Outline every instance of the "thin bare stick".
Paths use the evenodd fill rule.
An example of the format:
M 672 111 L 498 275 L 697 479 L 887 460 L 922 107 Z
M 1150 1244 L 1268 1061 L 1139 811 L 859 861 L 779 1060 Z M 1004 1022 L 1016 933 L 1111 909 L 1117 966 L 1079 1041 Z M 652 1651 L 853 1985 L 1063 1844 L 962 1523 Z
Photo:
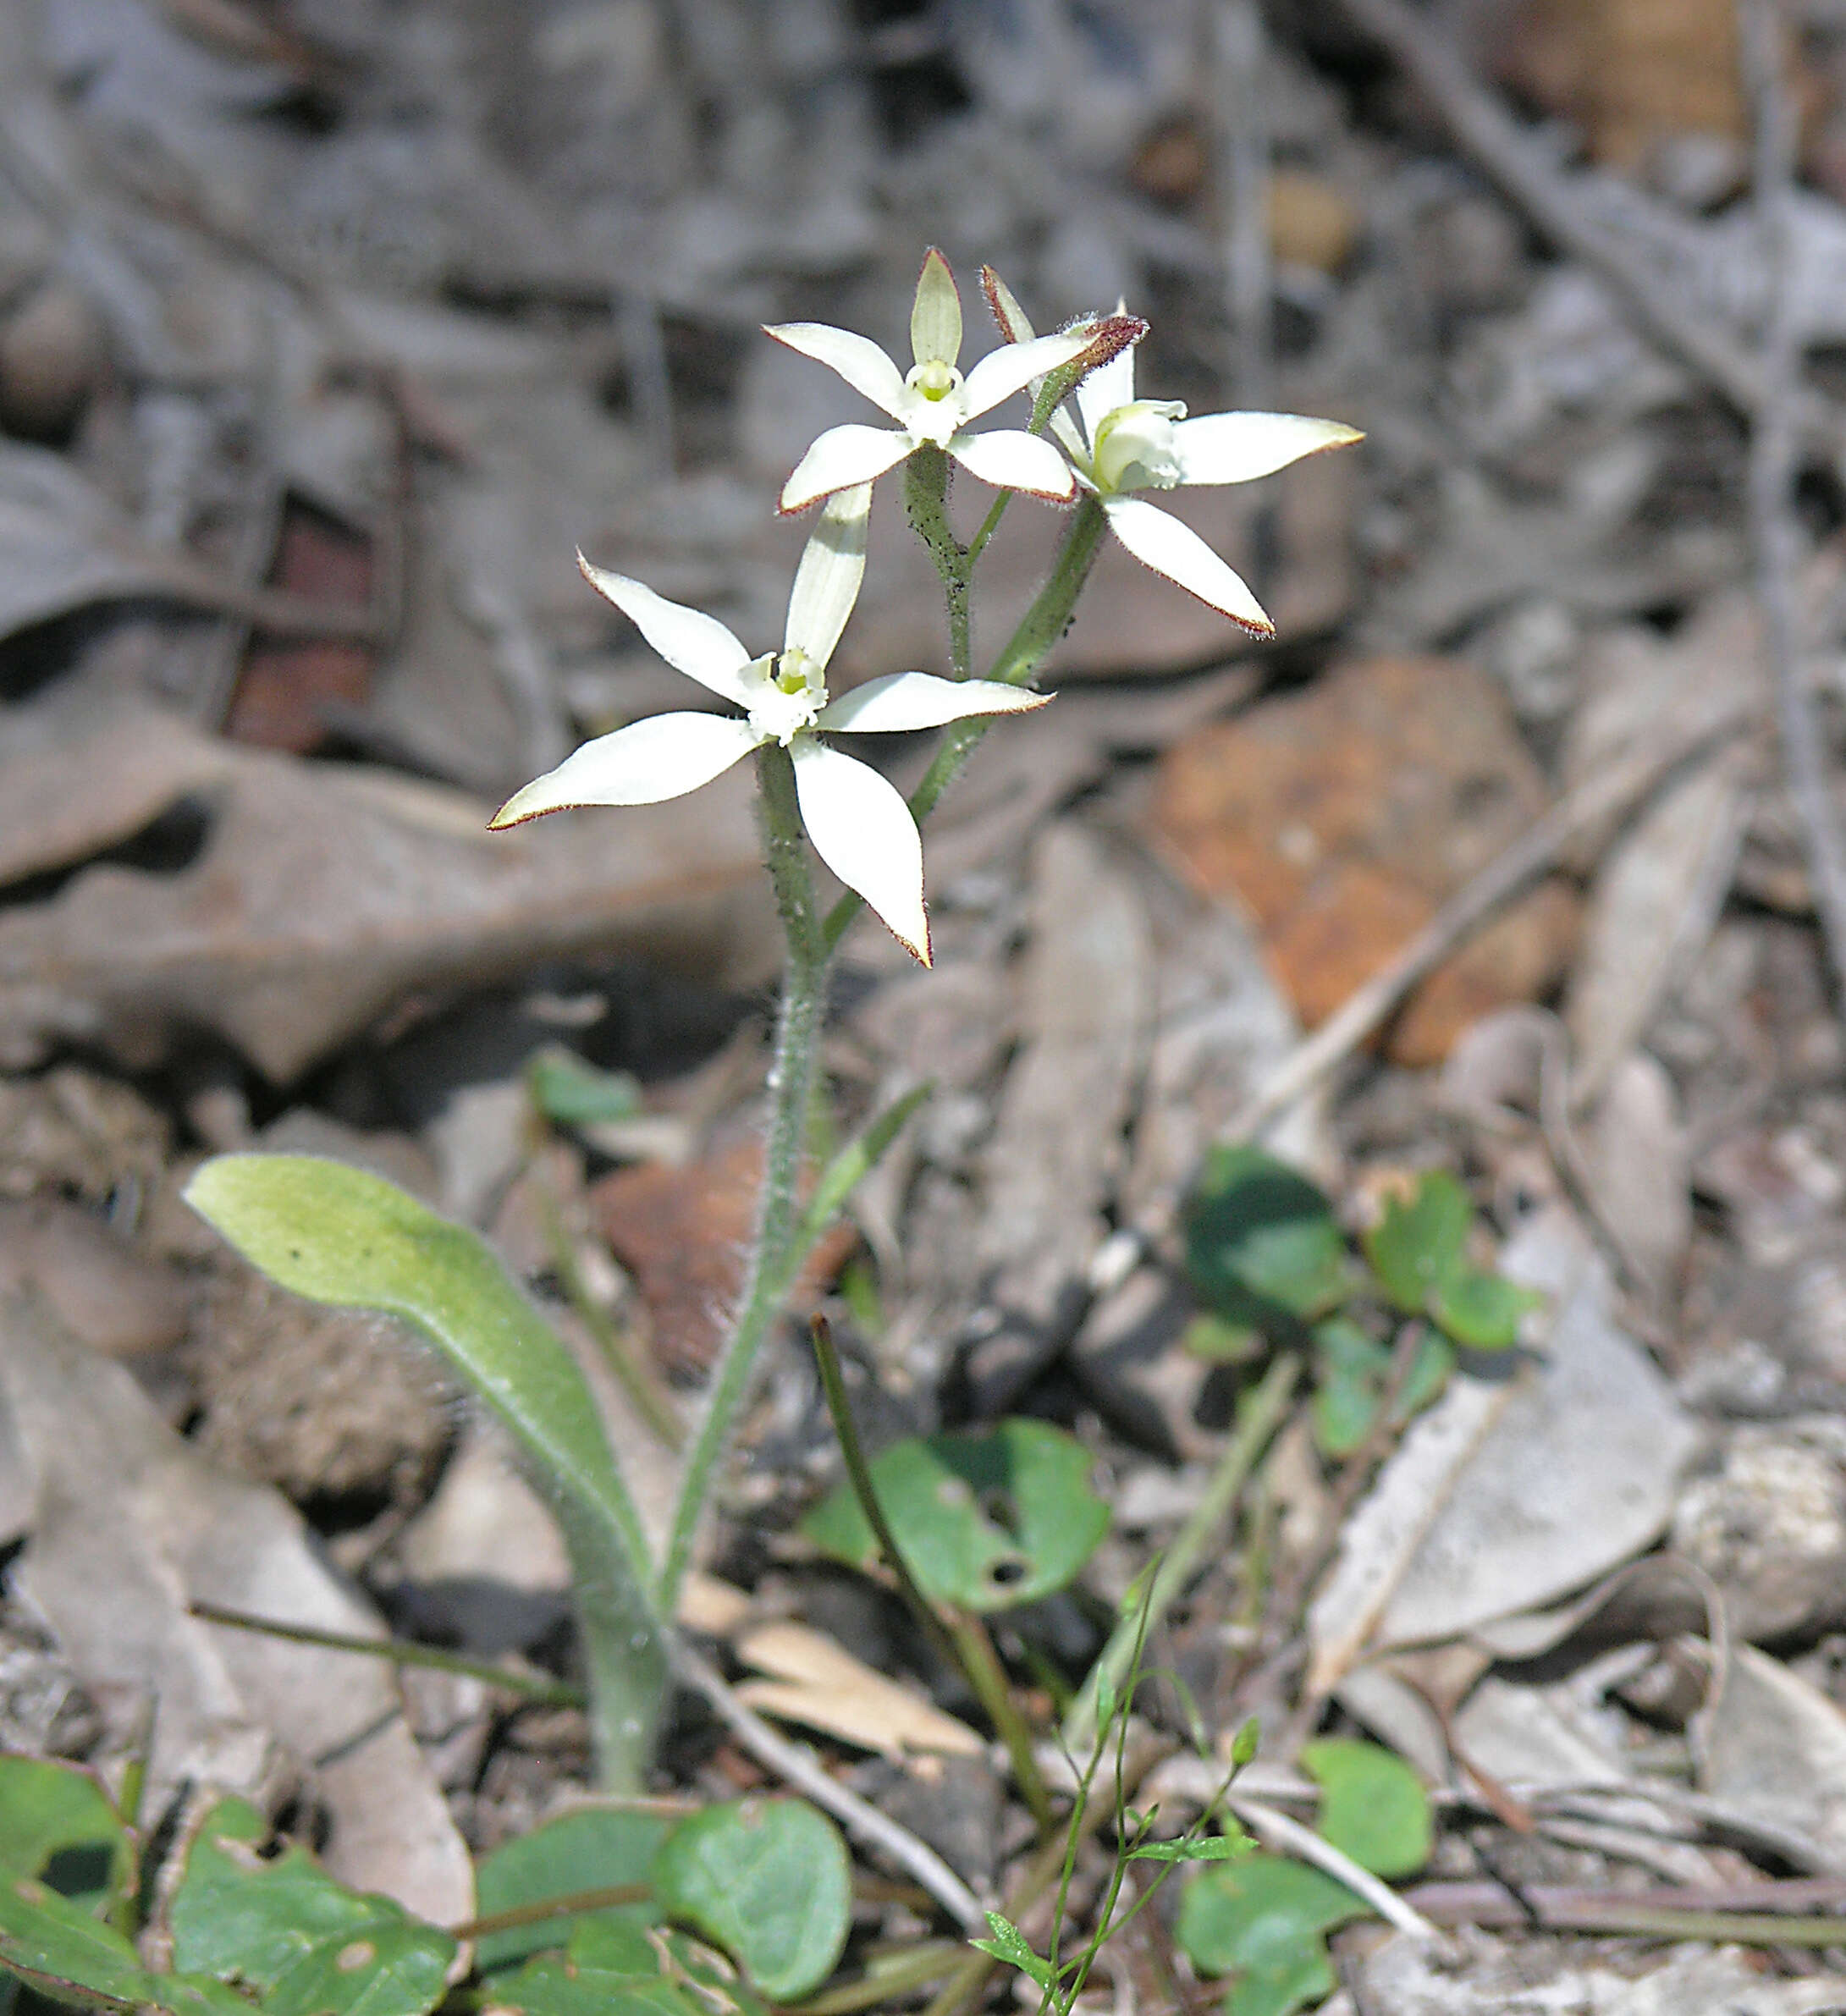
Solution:
M 1735 732 L 1736 720 L 1702 723 L 1694 733 L 1665 746 L 1640 750 L 1583 781 L 1458 892 L 1385 968 L 1354 992 L 1332 1016 L 1289 1054 L 1222 1132 L 1225 1139 L 1243 1138 L 1262 1128 L 1333 1071 L 1393 1014 L 1408 994 L 1509 900 L 1553 865 L 1577 835 L 1624 812 L 1668 774 L 1722 733 Z
M 834 1780 L 809 1753 L 780 1734 L 741 1700 L 719 1672 L 683 1640 L 670 1640 L 670 1656 L 676 1677 L 703 1698 L 742 1747 L 761 1764 L 837 1820 L 848 1833 L 885 1856 L 914 1878 L 959 1925 L 972 1931 L 986 1931 L 986 1915 L 972 1891 L 938 1854 L 908 1830 Z
M 1265 1846 L 1305 1861 L 1347 1887 L 1392 1925 L 1413 1936 L 1444 1944 L 1443 1936 L 1430 1919 L 1325 1837 L 1275 1808 L 1232 1790 L 1226 1795 L 1226 1804 Z
M 1743 415 L 1755 416 L 1766 399 L 1761 363 L 1747 347 L 1682 300 L 1656 261 L 1637 258 L 1633 243 L 1595 221 L 1559 171 L 1505 107 L 1478 82 L 1432 18 L 1422 17 L 1402 0 L 1341 0 L 1348 16 L 1383 45 L 1439 112 L 1463 149 L 1553 244 L 1591 269 L 1645 334 L 1701 373 Z M 1846 425 L 1832 407 L 1811 394 L 1803 396 L 1794 413 L 1802 433 L 1835 453 L 1846 441 Z
M 1792 799 L 1803 835 L 1812 892 L 1840 1001 L 1846 1004 L 1846 844 L 1824 768 L 1822 734 L 1806 678 L 1803 631 L 1794 590 L 1802 542 L 1792 505 L 1800 451 L 1798 421 L 1801 402 L 1801 349 L 1791 278 L 1795 120 L 1783 73 L 1784 50 L 1781 11 L 1772 0 L 1739 0 L 1739 31 L 1743 67 L 1755 114 L 1755 198 L 1770 291 L 1760 368 L 1761 391 L 1751 436 L 1747 502 L 1757 588 Z

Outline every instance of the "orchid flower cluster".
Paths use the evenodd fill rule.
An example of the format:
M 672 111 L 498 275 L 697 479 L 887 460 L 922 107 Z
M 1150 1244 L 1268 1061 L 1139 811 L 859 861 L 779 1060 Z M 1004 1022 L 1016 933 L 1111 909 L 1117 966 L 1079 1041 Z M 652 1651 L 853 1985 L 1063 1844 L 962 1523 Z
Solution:
M 1273 626 L 1243 579 L 1193 529 L 1136 493 L 1248 481 L 1360 436 L 1344 423 L 1289 415 L 1236 411 L 1189 420 L 1181 402 L 1136 398 L 1133 350 L 1148 326 L 1121 306 L 1039 337 L 999 277 L 984 268 L 983 286 L 1004 340 L 963 375 L 962 303 L 946 260 L 933 248 L 923 261 L 910 317 L 913 365 L 907 372 L 865 336 L 802 322 L 767 328 L 769 337 L 829 367 L 896 424 L 834 426 L 814 441 L 782 488 L 784 515 L 824 504 L 795 574 L 781 649 L 753 655 L 720 620 L 663 598 L 635 579 L 578 561 L 589 584 L 627 615 L 660 657 L 739 713 L 673 713 L 644 719 L 591 741 L 510 798 L 491 823 L 498 829 L 570 807 L 649 804 L 697 790 L 753 752 L 785 752 L 802 826 L 815 853 L 924 966 L 931 961 L 920 832 L 911 807 L 876 768 L 832 746 L 833 735 L 906 733 L 1038 708 L 1047 700 L 1027 684 L 1044 649 L 1003 653 L 1002 677 L 978 680 L 958 661 L 949 679 L 914 669 L 887 674 L 833 697 L 825 674 L 864 581 L 873 484 L 905 464 L 912 521 L 929 543 L 950 595 L 952 644 L 958 596 L 965 658 L 967 577 L 1008 496 L 1020 492 L 1090 513 L 1084 538 L 1075 524 L 1039 612 L 1061 635 L 1104 526 L 1136 558 L 1254 634 L 1273 635 Z M 944 505 L 951 463 L 1002 493 L 986 527 L 966 547 L 949 532 Z M 1031 429 L 974 427 L 1013 395 L 1030 389 L 1035 403 Z

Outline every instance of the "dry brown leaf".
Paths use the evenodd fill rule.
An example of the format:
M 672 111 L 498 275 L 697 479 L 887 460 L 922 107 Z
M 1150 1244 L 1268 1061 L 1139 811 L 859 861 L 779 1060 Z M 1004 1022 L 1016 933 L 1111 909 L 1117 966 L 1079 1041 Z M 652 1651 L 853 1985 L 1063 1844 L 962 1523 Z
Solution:
M 912 1753 L 979 1756 L 986 1745 L 975 1731 L 857 1660 L 824 1634 L 799 1623 L 776 1621 L 745 1631 L 735 1641 L 740 1659 L 773 1677 L 768 1681 L 747 1681 L 737 1689 L 741 1698 L 769 1715 L 800 1723 L 896 1760 Z
M 273 1080 L 289 1079 L 411 992 L 480 983 L 559 954 L 626 951 L 736 983 L 766 965 L 769 914 L 758 868 L 747 768 L 690 799 L 617 813 L 571 814 L 503 836 L 485 833 L 486 808 L 460 795 L 383 773 L 317 766 L 211 741 L 170 717 L 119 714 L 101 725 L 75 724 L 31 750 L 15 742 L 0 764 L 0 879 L 82 860 L 189 799 L 206 814 L 208 830 L 196 857 L 174 873 L 97 864 L 42 902 L 16 905 L 0 914 L 0 1053 L 23 1063 L 61 1037 L 102 1043 L 138 1064 L 158 1058 L 179 1031 L 215 1029 Z
M 283 592 L 249 588 L 190 557 L 148 543 L 66 458 L 45 449 L 0 439 L 0 637 L 99 602 L 148 596 L 243 618 L 303 635 L 366 636 L 375 625 L 370 612 L 319 605 Z
M 752 1624 L 752 1602 L 747 1593 L 717 1578 L 694 1571 L 682 1586 L 678 1621 L 687 1629 L 730 1640 L 742 1661 L 773 1678 L 745 1682 L 736 1688 L 739 1698 L 771 1716 L 796 1722 L 900 1761 L 908 1753 L 980 1756 L 987 1747 L 977 1732 L 855 1658 L 831 1639 L 809 1627 L 782 1619 Z
M 1701 950 L 1726 898 L 1747 821 L 1749 800 L 1739 750 L 1722 746 L 1662 790 L 1605 855 L 1592 887 L 1564 1014 L 1575 1050 L 1573 1100 L 1585 1105 L 1594 1102 L 1619 1061 L 1641 1040 L 1670 986 Z
M 1046 829 L 1033 852 L 1032 942 L 1022 990 L 1022 1049 L 1006 1080 L 993 1136 L 984 1154 L 985 1200 L 979 1260 L 993 1275 L 986 1298 L 996 1324 L 971 1353 L 967 1372 L 983 1417 L 1004 1408 L 1081 1313 L 1084 1268 L 1105 1233 L 1100 1209 L 1121 1172 L 1124 1123 L 1145 1053 L 1151 1007 L 1152 953 L 1143 897 L 1134 879 L 1094 834 L 1072 819 Z
M 378 1617 L 323 1566 L 300 1519 L 274 1491 L 239 1481 L 209 1463 L 169 1429 L 129 1374 L 70 1340 L 41 1305 L 14 1297 L 0 1305 L 0 1402 L 31 1490 L 30 1538 L 14 1571 L 21 1593 L 52 1626 L 63 1653 L 86 1684 L 125 1688 L 152 1697 L 155 1710 L 147 1809 L 156 1813 L 188 1781 L 258 1797 L 282 1788 L 292 1770 L 306 1769 L 332 1820 L 326 1860 L 342 1881 L 388 1894 L 438 1923 L 467 1917 L 473 1900 L 471 1861 L 405 1722 L 391 1670 L 383 1662 L 203 1623 L 187 1614 L 190 1601 L 361 1636 L 383 1635 Z
M 1545 811 L 1546 785 L 1519 740 L 1503 697 L 1486 675 L 1461 659 L 1379 658 L 1348 663 L 1309 691 L 1270 698 L 1232 721 L 1205 727 L 1176 745 L 1161 764 L 1152 816 L 1156 833 L 1204 895 L 1247 904 L 1260 924 L 1265 949 L 1305 1023 L 1325 1020 L 1428 923 L 1441 903 L 1506 848 Z M 1411 998 L 1390 1039 L 1392 1056 L 1412 1066 L 1440 1061 L 1462 1028 L 1491 1009 L 1539 992 L 1556 976 L 1573 940 L 1574 904 L 1558 883 L 1544 883 L 1441 967 Z

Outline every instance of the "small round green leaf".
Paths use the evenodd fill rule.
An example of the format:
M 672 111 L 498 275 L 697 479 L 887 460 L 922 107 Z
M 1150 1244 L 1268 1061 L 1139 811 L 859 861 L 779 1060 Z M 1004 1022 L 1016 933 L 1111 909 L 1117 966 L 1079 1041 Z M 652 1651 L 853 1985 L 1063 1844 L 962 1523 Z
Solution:
M 494 1981 L 491 2007 L 532 2016 L 711 2016 L 712 2009 L 727 2007 L 745 2013 L 735 1980 L 721 1984 L 708 1978 L 710 1968 L 675 1939 L 663 1953 L 639 1925 L 618 1916 L 600 1916 L 577 1921 L 563 1956 L 549 1954 L 532 1960 L 517 1975 Z M 695 1987 L 722 1990 L 724 2000 L 708 2004 Z
M 526 1080 L 532 1102 L 545 1119 L 559 1126 L 577 1127 L 628 1119 L 640 1110 L 642 1096 L 638 1081 L 627 1071 L 609 1071 L 592 1065 L 562 1044 L 543 1046 L 526 1059 Z
M 1090 1488 L 1091 1455 L 1076 1439 L 1044 1423 L 1010 1418 L 988 1431 L 908 1439 L 886 1448 L 869 1465 L 874 1493 L 914 1578 L 927 1596 L 979 1612 L 997 1611 L 1040 1599 L 1072 1582 L 1108 1529 L 1109 1507 Z M 879 1544 L 849 1484 L 841 1484 L 810 1511 L 801 1529 L 817 1546 L 851 1565 L 868 1570 L 879 1560 Z
M 669 1828 L 665 1820 L 647 1812 L 591 1807 L 565 1814 L 503 1845 L 482 1860 L 477 1872 L 477 1909 L 482 1918 L 581 1892 L 650 1882 L 653 1860 Z M 564 1947 L 581 1925 L 608 1919 L 635 1929 L 658 1920 L 659 1911 L 649 1903 L 601 1908 L 591 1915 L 554 1918 L 483 1936 L 476 1946 L 476 1966 L 483 1975 L 541 1950 Z
M 663 1844 L 653 1862 L 654 1887 L 663 1909 L 728 1952 L 758 1989 L 774 2000 L 790 2001 L 809 1993 L 830 1975 L 844 1947 L 851 1917 L 850 1866 L 844 1845 L 834 1825 L 813 1806 L 793 1798 L 736 1802 L 710 1807 L 680 1823 Z
M 1397 1756 L 1377 1745 L 1355 1739 L 1329 1738 L 1305 1743 L 1300 1754 L 1301 1768 L 1323 1787 L 1318 1831 L 1362 1866 L 1381 1877 L 1397 1878 L 1414 1874 L 1426 1864 L 1433 1847 L 1433 1825 L 1429 1796 L 1416 1773 Z
M 95 1778 L 74 1765 L 22 1756 L 0 1756 L 0 1873 L 42 1879 L 49 1888 L 99 1914 L 115 1900 L 134 1895 L 137 1874 L 133 1842 L 111 1798 Z
M 1331 1993 L 1336 1984 L 1324 1942 L 1324 1933 L 1366 1912 L 1367 1908 L 1352 1892 L 1317 1870 L 1274 1855 L 1252 1854 L 1232 1862 L 1208 1866 L 1192 1880 L 1184 1894 L 1175 1932 L 1176 1942 L 1203 1975 L 1230 1978 L 1230 1988 L 1223 2006 L 1226 2016 L 1285 2016 Z
M 1389 1198 L 1380 1222 L 1364 1236 L 1365 1254 L 1389 1299 L 1405 1314 L 1422 1314 L 1435 1286 L 1461 1266 L 1473 1218 L 1472 1204 L 1458 1181 L 1444 1170 L 1424 1172 L 1410 1201 Z
M 1520 1321 L 1526 1313 L 1542 1305 L 1543 1297 L 1496 1275 L 1462 1268 L 1435 1285 L 1430 1300 L 1430 1313 L 1440 1325 L 1458 1344 L 1480 1350 L 1505 1350 L 1517 1343 Z
M 1226 1322 L 1292 1337 L 1303 1324 L 1340 1305 L 1354 1285 L 1345 1242 L 1325 1195 L 1304 1176 L 1258 1147 L 1241 1145 L 1215 1148 L 1210 1156 L 1182 1213 L 1187 1272 L 1201 1299 Z

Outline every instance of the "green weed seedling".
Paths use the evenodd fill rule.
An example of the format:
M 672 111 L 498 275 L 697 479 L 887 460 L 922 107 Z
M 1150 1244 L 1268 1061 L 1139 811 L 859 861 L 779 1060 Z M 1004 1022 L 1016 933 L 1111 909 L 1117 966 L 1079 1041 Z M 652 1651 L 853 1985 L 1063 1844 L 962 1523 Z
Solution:
M 1227 1980 L 1223 2016 L 1287 2016 L 1331 1994 L 1338 1984 L 1325 1942 L 1326 1934 L 1369 1911 L 1367 1904 L 1334 1877 L 1301 1862 L 1270 1854 L 1252 1854 L 1230 1865 L 1201 1870 L 1188 1884 L 1176 1924 L 1176 1941 L 1204 1975 Z M 1366 1742 L 1331 1738 L 1304 1745 L 1301 1767 L 1323 1787 L 1317 1831 L 1363 1869 L 1384 1878 L 1406 1877 L 1424 1865 L 1432 1848 L 1433 1826 L 1428 1795 L 1414 1772 L 1393 1754 Z
M 1500 1352 L 1517 1343 L 1521 1321 L 1542 1299 L 1470 1259 L 1478 1229 L 1473 1208 L 1458 1181 L 1445 1171 L 1425 1172 L 1408 1198 L 1393 1197 L 1353 1253 L 1325 1194 L 1307 1178 L 1258 1147 L 1245 1144 L 1214 1149 L 1184 1208 L 1186 1271 L 1204 1309 L 1188 1332 L 1188 1345 L 1202 1356 L 1235 1363 L 1252 1360 L 1273 1346 L 1303 1352 L 1313 1379 L 1312 1421 L 1317 1445 L 1330 1459 L 1348 1457 L 1367 1445 L 1394 1385 L 1391 1425 L 1399 1425 L 1439 1396 L 1455 1367 L 1457 1352 Z M 1399 1369 L 1398 1345 L 1408 1344 L 1408 1361 Z

